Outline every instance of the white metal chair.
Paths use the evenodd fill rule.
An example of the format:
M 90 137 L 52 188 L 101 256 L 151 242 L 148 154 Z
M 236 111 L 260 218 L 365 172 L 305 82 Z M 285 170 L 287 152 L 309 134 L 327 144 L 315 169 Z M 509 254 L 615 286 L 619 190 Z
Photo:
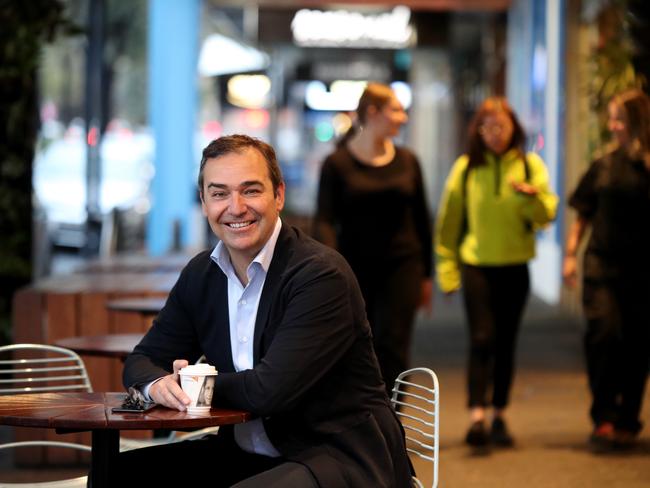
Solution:
M 428 368 L 413 368 L 399 374 L 393 387 L 391 401 L 398 417 L 404 427 L 407 445 L 407 450 L 412 457 L 414 464 L 431 465 L 432 488 L 438 487 L 439 443 L 439 384 L 436 374 Z M 413 481 L 418 488 L 424 488 L 423 483 L 414 476 Z
M 0 347 L 0 395 L 63 391 L 80 391 L 93 392 L 83 360 L 75 353 L 67 349 L 54 346 L 35 344 L 14 344 Z M 4 450 L 29 447 L 52 447 L 82 451 L 92 451 L 89 446 L 76 443 L 41 440 L 4 443 L 0 445 L 0 450 Z M 0 486 L 9 488 L 14 487 L 70 488 L 86 486 L 87 480 L 86 476 L 56 481 L 32 483 L 6 483 L 0 482 Z
M 61 347 L 37 344 L 14 344 L 0 347 L 0 395 L 42 392 L 65 391 L 79 391 L 92 392 L 92 387 L 83 361 L 75 352 Z M 7 354 L 12 354 L 11 359 L 6 359 Z
M 54 481 L 17 483 L 12 483 L 0 482 L 0 488 L 79 488 L 87 486 L 87 476 L 81 476 L 79 477 Z M 23 441 L 21 442 L 13 442 L 0 445 L 0 450 L 21 448 L 28 447 L 53 447 L 91 452 L 91 447 L 74 443 L 51 441 Z

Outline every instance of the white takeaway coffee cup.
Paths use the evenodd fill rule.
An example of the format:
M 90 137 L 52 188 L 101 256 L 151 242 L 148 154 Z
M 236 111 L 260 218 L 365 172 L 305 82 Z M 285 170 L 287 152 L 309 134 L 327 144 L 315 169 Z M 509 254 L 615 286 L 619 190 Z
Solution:
M 191 400 L 190 404 L 187 408 L 187 412 L 191 414 L 207 414 L 210 410 L 214 387 L 215 378 L 218 373 L 215 367 L 211 365 L 202 363 L 187 366 L 179 371 L 181 386 L 184 392 L 188 395 Z

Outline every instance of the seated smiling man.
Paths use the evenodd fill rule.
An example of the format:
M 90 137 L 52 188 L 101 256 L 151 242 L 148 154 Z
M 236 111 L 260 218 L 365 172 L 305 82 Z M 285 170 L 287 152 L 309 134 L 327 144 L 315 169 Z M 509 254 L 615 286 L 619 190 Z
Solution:
M 220 428 L 219 434 L 198 440 L 124 452 L 120 456 L 120 471 L 131 484 L 138 477 L 149 486 L 170 486 L 172 482 L 185 483 L 204 466 L 214 466 L 209 486 L 264 487 L 411 487 L 411 469 L 405 448 L 403 431 L 392 409 L 380 375 L 359 286 L 349 266 L 339 254 L 282 222 L 279 215 L 284 203 L 285 187 L 273 148 L 262 141 L 240 134 L 217 139 L 204 148 L 198 183 L 203 211 L 220 242 L 212 252 L 199 253 L 186 265 L 154 324 L 126 361 L 123 376 L 125 387 L 135 386 L 160 405 L 183 411 L 190 401 L 178 384 L 178 370 L 202 356 L 219 371 L 214 387 L 213 405 L 248 410 L 256 417 L 248 423 Z

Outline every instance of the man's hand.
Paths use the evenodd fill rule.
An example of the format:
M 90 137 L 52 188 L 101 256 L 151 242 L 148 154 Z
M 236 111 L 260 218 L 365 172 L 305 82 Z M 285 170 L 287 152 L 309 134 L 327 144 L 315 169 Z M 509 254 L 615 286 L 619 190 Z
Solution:
M 173 361 L 173 374 L 164 377 L 152 384 L 149 390 L 149 396 L 158 404 L 181 411 L 185 411 L 187 406 L 192 402 L 187 394 L 181 389 L 179 382 L 179 370 L 185 367 L 189 364 L 187 360 L 181 359 Z

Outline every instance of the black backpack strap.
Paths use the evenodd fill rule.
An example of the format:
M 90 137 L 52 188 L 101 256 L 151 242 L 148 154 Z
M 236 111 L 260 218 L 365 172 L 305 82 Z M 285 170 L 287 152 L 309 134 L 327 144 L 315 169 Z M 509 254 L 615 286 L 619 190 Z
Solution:
M 465 200 L 466 200 L 467 192 L 467 185 L 470 168 L 469 163 L 468 164 L 464 170 L 462 178 L 462 194 L 464 203 L 464 207 L 466 205 Z

